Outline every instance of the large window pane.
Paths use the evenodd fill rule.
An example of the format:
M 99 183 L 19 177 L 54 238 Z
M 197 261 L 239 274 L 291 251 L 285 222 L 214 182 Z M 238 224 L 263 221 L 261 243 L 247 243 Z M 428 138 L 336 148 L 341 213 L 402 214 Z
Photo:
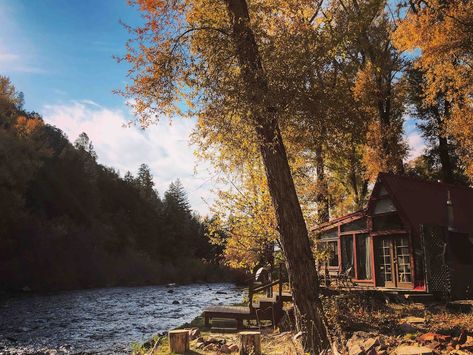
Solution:
M 342 237 L 341 238 L 341 247 L 342 267 L 342 271 L 345 272 L 349 269 L 349 275 L 353 276 L 354 275 L 353 258 L 353 237 L 351 236 L 344 236 Z
M 412 282 L 412 276 L 410 258 L 409 246 L 407 237 L 401 237 L 396 239 L 395 240 L 395 246 L 396 250 L 395 250 L 397 258 L 398 277 L 398 281 L 404 283 L 408 283 Z
M 357 220 L 341 225 L 341 232 L 355 231 L 359 230 L 363 230 L 367 229 L 367 223 L 366 218 L 362 218 Z
M 378 216 L 374 216 L 372 220 L 373 222 L 373 230 L 375 231 L 388 230 L 397 230 L 404 229 L 403 223 L 402 222 L 398 214 L 396 213 L 392 213 L 390 214 Z
M 372 279 L 371 270 L 371 254 L 370 239 L 367 234 L 357 234 L 356 237 L 356 245 L 357 265 L 358 279 L 363 280 L 368 280 Z
M 338 228 L 337 227 L 321 232 L 320 235 L 320 239 L 327 239 L 334 238 L 338 238 Z
M 378 214 L 397 211 L 391 199 L 389 198 L 383 198 L 375 202 L 376 203 L 374 209 L 374 214 Z
M 328 266 L 334 267 L 338 267 L 338 242 L 336 241 L 329 241 L 327 242 L 321 242 L 317 243 L 317 249 L 322 253 L 323 253 L 324 260 L 326 260 Z
M 388 195 L 388 193 L 385 187 L 383 186 L 381 186 L 378 193 L 378 196 L 384 196 Z

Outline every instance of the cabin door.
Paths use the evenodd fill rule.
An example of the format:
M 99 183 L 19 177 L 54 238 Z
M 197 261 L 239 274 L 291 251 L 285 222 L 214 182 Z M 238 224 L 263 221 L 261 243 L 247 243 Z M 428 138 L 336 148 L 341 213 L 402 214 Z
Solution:
M 412 279 L 411 260 L 409 250 L 408 237 L 405 235 L 396 235 L 394 236 L 381 236 L 375 237 L 375 244 L 376 262 L 375 266 L 376 272 L 376 283 L 378 287 L 395 288 L 412 288 Z

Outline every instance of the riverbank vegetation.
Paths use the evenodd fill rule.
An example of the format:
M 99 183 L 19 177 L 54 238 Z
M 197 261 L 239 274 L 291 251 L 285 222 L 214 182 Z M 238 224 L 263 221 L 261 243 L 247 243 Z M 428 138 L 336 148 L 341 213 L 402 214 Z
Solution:
M 172 183 L 161 197 L 155 189 L 150 169 L 145 163 L 141 165 L 135 177 L 128 171 L 123 178 L 115 169 L 98 164 L 93 145 L 85 132 L 72 144 L 60 129 L 46 124 L 38 113 L 24 111 L 23 97 L 6 77 L 0 78 L 0 290 L 48 290 L 120 285 L 138 285 L 171 282 L 215 281 L 232 280 L 233 273 L 219 265 L 220 247 L 211 245 L 206 236 L 206 227 L 201 218 L 192 212 L 184 188 L 178 179 Z

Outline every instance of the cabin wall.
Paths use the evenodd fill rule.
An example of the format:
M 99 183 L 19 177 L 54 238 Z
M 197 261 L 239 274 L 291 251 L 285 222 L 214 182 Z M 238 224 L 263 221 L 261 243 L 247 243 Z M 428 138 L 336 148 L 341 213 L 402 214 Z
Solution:
M 421 227 L 421 232 L 424 242 L 427 288 L 428 292 L 432 293 L 444 299 L 473 299 L 473 248 L 472 239 L 468 233 L 461 233 L 448 231 L 447 227 L 439 226 L 431 226 L 425 225 Z
M 443 298 L 448 298 L 450 294 L 451 290 L 450 270 L 446 261 L 446 227 L 423 225 L 420 230 L 422 241 L 423 239 L 424 260 L 426 275 L 427 291 L 430 293 L 435 294 Z
M 446 258 L 450 272 L 451 286 L 451 291 L 450 295 L 452 299 L 473 299 L 473 248 L 472 239 L 468 233 L 464 233 L 452 232 L 448 232 Z

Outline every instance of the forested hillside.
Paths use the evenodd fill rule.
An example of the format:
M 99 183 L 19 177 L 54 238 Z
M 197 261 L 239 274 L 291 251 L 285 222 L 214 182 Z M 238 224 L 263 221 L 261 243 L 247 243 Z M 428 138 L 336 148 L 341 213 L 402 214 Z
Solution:
M 18 93 L 7 77 L 0 77 L 0 290 L 37 289 L 60 289 L 116 285 L 144 284 L 164 282 L 184 282 L 200 280 L 215 280 L 223 277 L 223 271 L 216 264 L 220 250 L 208 243 L 204 224 L 192 213 L 183 187 L 179 181 L 172 183 L 161 199 L 153 185 L 153 178 L 147 165 L 142 164 L 136 177 L 128 172 L 123 179 L 116 170 L 99 164 L 92 144 L 84 132 L 72 145 L 61 130 L 45 123 L 39 114 L 23 110 L 23 95 Z

